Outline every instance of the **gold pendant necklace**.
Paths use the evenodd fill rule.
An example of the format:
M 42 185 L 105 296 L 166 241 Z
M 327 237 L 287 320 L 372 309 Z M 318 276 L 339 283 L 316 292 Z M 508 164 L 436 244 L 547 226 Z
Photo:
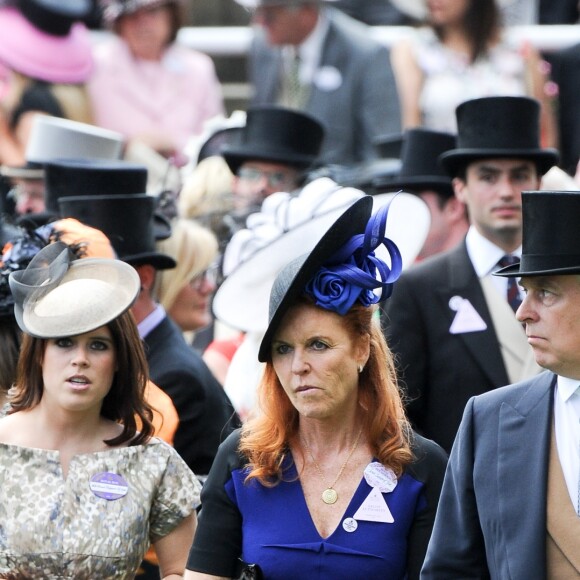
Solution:
M 316 461 L 310 448 L 302 436 L 301 438 L 302 443 L 310 455 L 317 471 L 322 481 L 326 487 L 321 496 L 324 503 L 330 505 L 334 504 L 338 499 L 338 495 L 334 487 L 339 480 L 343 473 L 345 468 L 358 445 L 362 432 L 362 428 L 361 428 L 345 462 L 342 465 L 337 476 L 332 484 L 328 485 L 325 480 L 324 476 L 320 467 Z

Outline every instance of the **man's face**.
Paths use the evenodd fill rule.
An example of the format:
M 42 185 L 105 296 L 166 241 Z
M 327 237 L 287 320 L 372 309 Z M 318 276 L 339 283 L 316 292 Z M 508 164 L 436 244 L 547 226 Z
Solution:
M 554 275 L 553 276 L 523 277 L 520 282 L 525 291 L 525 298 L 516 313 L 517 319 L 525 324 L 528 341 L 533 350 L 536 361 L 539 365 L 565 377 L 580 379 L 580 275 Z
M 417 195 L 425 202 L 429 209 L 431 218 L 429 231 L 423 246 L 419 254 L 416 259 L 419 261 L 436 254 L 447 249 L 447 242 L 457 219 L 454 204 L 459 204 L 458 200 L 450 199 L 443 201 L 440 195 L 436 192 L 432 190 L 423 190 Z M 462 204 L 460 210 L 464 212 Z
M 300 174 L 297 169 L 283 164 L 259 161 L 248 161 L 239 168 L 233 184 L 234 198 L 234 206 L 238 209 L 243 209 L 256 204 L 261 204 L 264 198 L 275 192 L 282 191 L 290 192 L 298 187 Z
M 45 211 L 45 202 L 44 193 L 45 191 L 44 180 L 30 179 L 14 179 L 14 184 L 11 191 L 15 201 L 15 210 L 18 215 L 22 215 L 32 213 L 39 213 Z
M 269 6 L 261 6 L 255 9 L 253 16 L 253 22 L 261 26 L 264 30 L 267 36 L 268 43 L 272 45 L 297 45 L 301 43 L 311 30 L 305 29 L 305 25 L 304 17 L 306 8 L 302 5 L 271 5 Z
M 500 247 L 504 247 L 504 242 L 515 243 L 514 248 L 521 244 L 522 212 L 521 192 L 525 190 L 535 190 L 539 188 L 539 180 L 535 164 L 531 161 L 523 159 L 481 159 L 468 164 L 465 180 L 456 177 L 453 181 L 456 197 L 467 205 L 471 222 L 482 235 Z

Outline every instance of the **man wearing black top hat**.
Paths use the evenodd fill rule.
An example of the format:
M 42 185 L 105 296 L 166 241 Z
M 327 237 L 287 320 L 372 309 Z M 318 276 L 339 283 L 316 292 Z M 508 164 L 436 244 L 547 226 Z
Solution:
M 373 189 L 378 192 L 396 191 L 400 189 L 418 196 L 429 206 L 431 218 L 430 229 L 424 244 L 416 260 L 421 261 L 428 257 L 453 248 L 462 241 L 469 227 L 465 206 L 454 194 L 451 177 L 442 168 L 437 161 L 439 155 L 456 147 L 456 138 L 453 134 L 422 128 L 415 128 L 404 131 L 401 158 L 401 168 L 397 175 L 377 178 L 373 181 Z
M 548 371 L 530 379 L 474 397 L 467 404 L 450 458 L 439 503 L 435 524 L 421 576 L 424 580 L 477 578 L 504 579 L 578 578 L 580 574 L 580 391 L 580 237 L 580 191 L 525 191 L 523 195 L 523 249 L 520 263 L 494 273 L 507 279 L 520 278 L 526 294 L 515 316 L 523 325 L 537 363 Z
M 471 397 L 529 376 L 538 372 L 521 326 L 515 319 L 514 310 L 521 298 L 517 284 L 490 275 L 501 263 L 518 261 L 521 253 L 522 227 L 521 191 L 539 189 L 540 177 L 557 162 L 557 151 L 539 148 L 539 104 L 535 100 L 524 97 L 488 97 L 465 102 L 457 108 L 458 132 L 457 147 L 440 155 L 440 162 L 451 177 L 456 197 L 467 206 L 471 225 L 464 241 L 456 248 L 427 260 L 404 273 L 387 307 L 385 318 L 389 343 L 399 361 L 401 380 L 409 401 L 407 409 L 414 427 L 450 451 L 466 402 Z
M 302 185 L 306 170 L 312 167 L 318 157 L 324 134 L 323 127 L 318 121 L 308 114 L 277 106 L 258 106 L 249 108 L 247 112 L 246 122 L 235 142 L 227 144 L 222 148 L 221 153 L 235 177 L 233 188 L 235 209 L 242 211 L 250 207 L 260 206 L 265 197 L 277 191 L 291 192 Z
M 157 270 L 176 267 L 173 258 L 157 251 L 154 241 L 170 235 L 170 228 L 161 220 L 154 217 L 156 201 L 153 196 L 134 192 L 140 187 L 144 192 L 147 176 L 146 169 L 124 162 L 101 162 L 76 160 L 51 162 L 46 167 L 47 192 L 50 199 L 58 191 L 58 203 L 62 217 L 73 217 L 85 224 L 99 229 L 108 237 L 119 258 L 135 267 L 141 280 L 141 290 L 132 310 L 145 345 L 151 380 L 171 397 L 180 420 L 174 438 L 174 447 L 197 476 L 203 476 L 208 473 L 219 444 L 237 425 L 234 409 L 223 389 L 198 354 L 188 346 L 177 326 L 170 320 L 161 306 L 156 303 L 153 290 Z

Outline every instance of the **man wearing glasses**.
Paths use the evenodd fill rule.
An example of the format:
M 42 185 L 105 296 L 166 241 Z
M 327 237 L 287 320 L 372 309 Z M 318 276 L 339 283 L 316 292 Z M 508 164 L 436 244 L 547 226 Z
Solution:
M 277 106 L 251 107 L 247 112 L 246 124 L 242 131 L 239 141 L 222 148 L 222 154 L 235 177 L 233 186 L 234 204 L 237 211 L 243 212 L 252 207 L 259 206 L 266 197 L 277 191 L 292 192 L 302 185 L 306 171 L 313 167 L 320 151 L 325 130 L 318 121 L 308 114 Z

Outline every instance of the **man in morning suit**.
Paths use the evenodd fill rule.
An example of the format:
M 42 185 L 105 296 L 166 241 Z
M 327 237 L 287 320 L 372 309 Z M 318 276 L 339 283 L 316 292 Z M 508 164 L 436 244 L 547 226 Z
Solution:
M 235 0 L 239 3 L 254 10 L 253 19 L 257 26 L 249 57 L 249 77 L 254 90 L 252 105 L 279 104 L 308 112 L 324 125 L 325 136 L 320 159 L 320 163 L 348 165 L 378 157 L 372 141 L 379 135 L 400 132 L 400 115 L 398 97 L 387 47 L 373 39 L 370 28 L 338 10 L 325 6 L 330 0 Z
M 516 316 L 525 326 L 527 338 L 538 364 L 549 370 L 530 379 L 474 397 L 468 402 L 450 458 L 439 503 L 435 524 L 421 576 L 423 580 L 476 578 L 507 579 L 570 579 L 580 577 L 580 234 L 580 191 L 530 191 L 523 193 L 523 250 L 520 264 L 504 268 L 496 274 L 509 278 L 519 277 L 526 294 Z
M 439 158 L 452 180 L 455 194 L 467 207 L 471 225 L 463 242 L 453 249 L 426 260 L 403 273 L 386 308 L 385 319 L 388 341 L 398 361 L 402 386 L 406 390 L 408 415 L 416 429 L 450 451 L 465 405 L 470 397 L 521 379 L 539 372 L 521 326 L 515 319 L 514 312 L 519 296 L 517 285 L 509 285 L 505 279 L 490 276 L 504 256 L 513 261 L 521 255 L 521 191 L 539 189 L 540 178 L 557 160 L 557 151 L 539 148 L 539 105 L 535 100 L 524 97 L 489 97 L 465 102 L 457 108 L 458 132 L 456 148 L 442 154 Z

